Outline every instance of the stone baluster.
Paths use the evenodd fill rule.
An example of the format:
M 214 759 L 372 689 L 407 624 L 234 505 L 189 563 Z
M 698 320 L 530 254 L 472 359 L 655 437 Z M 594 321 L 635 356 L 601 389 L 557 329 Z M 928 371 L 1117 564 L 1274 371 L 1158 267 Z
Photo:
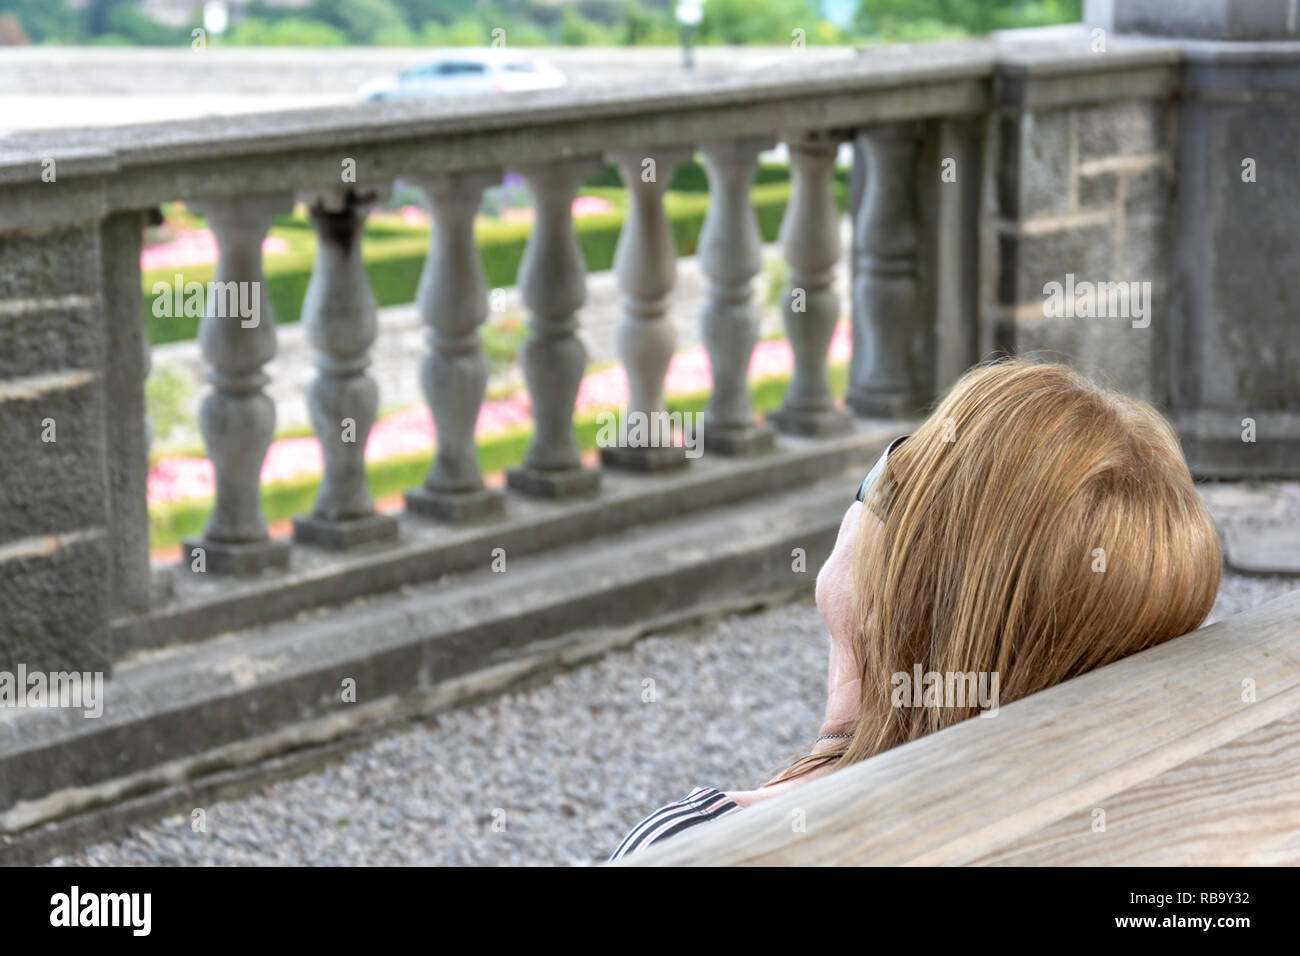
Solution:
M 772 447 L 772 430 L 756 423 L 748 388 L 748 366 L 759 335 L 759 314 L 752 300 L 752 280 L 761 268 L 761 236 L 749 193 L 760 153 L 774 145 L 768 138 L 707 143 L 701 147 L 710 184 L 710 204 L 699 240 L 698 259 L 708 281 L 707 299 L 701 317 L 702 336 L 712 368 L 713 387 L 705 414 L 703 443 L 706 451 L 728 455 L 753 453 Z
M 379 398 L 376 383 L 366 372 L 377 331 L 376 304 L 361 255 L 361 238 L 370 205 L 377 197 L 372 193 L 363 194 L 344 186 L 335 186 L 305 195 L 318 239 L 318 250 L 302 307 L 301 321 L 314 352 L 317 373 L 307 389 L 308 410 L 324 457 L 324 475 L 311 513 L 294 519 L 294 540 L 303 543 L 339 550 L 396 536 L 399 527 L 395 517 L 377 513 L 365 476 L 365 451 L 367 439 L 376 417 Z
M 422 321 L 427 327 L 428 352 L 421 365 L 421 383 L 435 423 L 437 450 L 423 487 L 406 492 L 406 508 L 412 513 L 456 524 L 502 514 L 505 498 L 499 490 L 485 488 L 479 465 L 475 429 L 487 386 L 489 370 L 478 329 L 487 317 L 487 290 L 474 237 L 474 220 L 484 189 L 501 181 L 500 170 L 477 170 L 426 177 L 420 182 L 430 202 L 434 221 L 430 248 L 421 276 L 417 297 Z
M 689 147 L 667 150 L 614 152 L 607 158 L 618 167 L 629 194 L 628 214 L 619 237 L 614 263 L 622 295 L 623 316 L 616 332 L 616 345 L 628 380 L 629 398 L 626 413 L 629 441 L 602 447 L 602 460 L 605 465 L 641 471 L 663 470 L 683 466 L 688 461 L 684 447 L 671 441 L 650 418 L 664 413 L 664 379 L 675 350 L 676 330 L 667 315 L 670 294 L 675 283 L 677 251 L 663 201 L 674 169 L 691 158 Z M 649 443 L 649 437 L 659 435 L 659 444 Z
M 583 467 L 572 424 L 573 408 L 586 366 L 586 350 L 576 333 L 578 325 L 577 313 L 586 299 L 585 265 L 572 221 L 571 204 L 583 179 L 601 167 L 598 161 L 583 159 L 528 166 L 520 170 L 532 195 L 535 218 L 520 268 L 519 283 L 522 299 L 530 314 L 528 336 L 521 349 L 521 363 L 533 405 L 534 433 L 522 467 L 507 471 L 508 487 L 523 494 L 551 498 L 591 493 L 599 489 L 600 470 Z
M 795 368 L 782 408 L 767 417 L 776 430 L 793 434 L 821 436 L 843 432 L 851 427 L 851 417 L 836 407 L 828 378 L 828 349 L 840 316 L 840 300 L 833 287 L 834 270 L 840 256 L 839 214 L 833 191 L 835 163 L 840 139 L 831 136 L 811 134 L 789 142 L 793 186 L 781 228 L 782 249 L 789 270 L 781 304 L 784 324 L 794 356 Z
M 263 368 L 276 354 L 275 322 L 262 272 L 262 243 L 276 216 L 292 210 L 291 194 L 254 194 L 192 202 L 191 207 L 206 218 L 218 245 L 218 261 L 199 330 L 199 340 L 212 388 L 200 404 L 199 425 L 216 477 L 216 501 L 202 538 L 184 540 L 183 567 L 215 573 L 246 574 L 289 563 L 290 544 L 270 538 L 260 501 L 260 469 L 275 432 L 275 405 L 263 390 L 268 380 Z
M 901 124 L 863 130 L 855 137 L 855 148 L 865 155 L 865 191 L 855 221 L 854 298 L 855 345 L 861 345 L 864 355 L 854 357 L 846 401 L 859 416 L 901 417 L 915 412 L 910 366 L 909 341 L 917 279 L 917 227 L 914 197 L 914 169 L 918 138 L 915 127 Z

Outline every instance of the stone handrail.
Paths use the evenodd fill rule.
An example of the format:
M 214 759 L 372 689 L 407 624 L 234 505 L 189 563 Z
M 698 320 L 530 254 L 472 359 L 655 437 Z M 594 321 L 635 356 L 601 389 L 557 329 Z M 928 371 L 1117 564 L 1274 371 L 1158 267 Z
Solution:
M 748 135 L 859 127 L 941 116 L 984 113 L 1020 94 L 1020 86 L 1033 77 L 1033 106 L 1170 92 L 1181 57 L 1177 46 L 1167 41 L 1116 38 L 1103 58 L 1078 40 L 1004 44 L 979 40 L 884 48 L 850 60 L 801 64 L 795 55 L 781 68 L 701 77 L 666 75 L 649 90 L 644 83 L 532 92 L 508 97 L 478 97 L 448 102 L 394 101 L 342 107 L 85 130 L 35 133 L 0 143 L 0 185 L 41 185 L 45 159 L 58 158 L 61 180 L 105 178 L 97 192 L 106 211 L 149 207 L 179 197 L 300 189 L 339 182 L 339 156 L 355 159 L 358 185 L 391 182 L 393 176 L 428 170 L 438 172 L 550 161 L 657 143 L 693 144 Z M 57 203 L 47 205 L 39 218 L 30 218 L 19 203 L 8 201 L 0 209 L 0 228 L 50 223 Z M 46 190 L 45 203 L 53 203 L 56 191 Z
M 992 719 L 975 718 L 891 750 L 626 858 L 627 865 L 1296 865 L 1300 858 L 1300 594 L 1294 593 L 1000 708 Z

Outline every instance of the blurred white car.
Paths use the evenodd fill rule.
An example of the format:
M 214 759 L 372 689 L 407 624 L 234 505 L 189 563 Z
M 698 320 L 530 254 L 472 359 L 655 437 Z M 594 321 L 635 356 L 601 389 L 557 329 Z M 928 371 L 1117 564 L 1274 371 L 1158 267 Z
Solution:
M 395 74 L 365 83 L 357 93 L 362 100 L 384 100 L 423 97 L 454 96 L 547 89 L 565 86 L 566 78 L 560 70 L 547 61 L 515 52 L 496 50 L 458 50 L 429 60 Z

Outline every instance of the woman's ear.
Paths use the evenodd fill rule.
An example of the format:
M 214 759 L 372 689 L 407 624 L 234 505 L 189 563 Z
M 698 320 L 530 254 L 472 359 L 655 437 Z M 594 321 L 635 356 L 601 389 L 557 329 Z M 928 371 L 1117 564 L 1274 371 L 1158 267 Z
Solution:
M 864 545 L 870 545 L 870 539 L 879 529 L 879 519 L 856 501 L 845 514 L 832 552 L 819 572 L 816 590 L 817 606 L 833 642 L 852 652 L 855 657 L 860 655 L 862 625 L 861 620 L 863 595 L 858 592 L 864 585 L 864 576 L 858 567 L 861 554 L 865 553 Z

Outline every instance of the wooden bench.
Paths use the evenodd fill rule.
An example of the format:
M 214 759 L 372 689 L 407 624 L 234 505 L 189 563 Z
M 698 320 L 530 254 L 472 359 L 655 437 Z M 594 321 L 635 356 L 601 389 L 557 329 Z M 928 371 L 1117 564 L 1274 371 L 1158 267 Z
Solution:
M 996 717 L 970 719 L 627 858 L 631 865 L 881 865 L 918 864 L 1223 865 L 1300 863 L 1300 595 L 1299 591 L 1001 708 Z

